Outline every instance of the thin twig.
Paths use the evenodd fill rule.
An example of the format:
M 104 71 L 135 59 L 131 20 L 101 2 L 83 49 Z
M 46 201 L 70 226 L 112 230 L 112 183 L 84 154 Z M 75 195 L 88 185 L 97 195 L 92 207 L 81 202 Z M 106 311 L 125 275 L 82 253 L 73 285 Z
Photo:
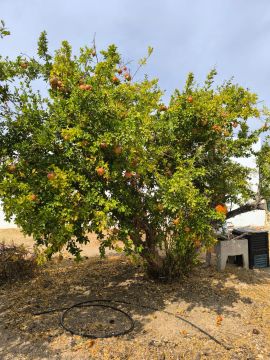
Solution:
M 92 43 L 93 43 L 93 47 L 95 52 L 95 56 L 98 64 L 99 62 L 98 55 L 97 55 L 96 40 L 96 33 L 95 31 L 94 35 Z

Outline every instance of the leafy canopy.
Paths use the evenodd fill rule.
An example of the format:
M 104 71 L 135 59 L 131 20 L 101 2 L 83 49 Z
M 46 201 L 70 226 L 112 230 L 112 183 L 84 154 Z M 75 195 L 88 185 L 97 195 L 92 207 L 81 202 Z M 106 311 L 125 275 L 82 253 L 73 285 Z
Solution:
M 146 75 L 143 80 L 136 80 L 118 52 L 115 44 L 98 53 L 95 46 L 81 48 L 79 55 L 73 55 L 70 44 L 65 40 L 53 56 L 49 54 L 46 33 L 42 32 L 38 42 L 38 58 L 25 58 L 18 56 L 16 60 L 0 59 L 1 100 L 0 109 L 0 194 L 7 220 L 15 215 L 15 221 L 26 234 L 33 235 L 37 243 L 45 245 L 47 257 L 67 246 L 68 250 L 79 258 L 81 253 L 78 245 L 88 242 L 88 232 L 95 232 L 101 241 L 101 254 L 108 247 L 119 249 L 119 239 L 123 244 L 121 248 L 128 253 L 139 253 L 151 268 L 161 268 L 166 272 L 181 272 L 193 263 L 199 247 L 209 247 L 214 241 L 213 227 L 223 222 L 226 216 L 215 209 L 216 205 L 232 202 L 240 203 L 252 195 L 249 185 L 249 170 L 231 159 L 250 156 L 253 145 L 264 128 L 251 132 L 247 120 L 261 117 L 256 95 L 229 80 L 218 87 L 213 86 L 216 71 L 212 69 L 202 87 L 195 83 L 193 74 L 189 74 L 184 89 L 174 91 L 168 107 L 162 101 L 162 93 L 156 79 L 150 81 Z M 146 62 L 147 58 L 140 60 L 139 69 Z M 165 257 L 160 255 L 161 250 L 166 253 Z M 148 56 L 153 52 L 149 47 Z

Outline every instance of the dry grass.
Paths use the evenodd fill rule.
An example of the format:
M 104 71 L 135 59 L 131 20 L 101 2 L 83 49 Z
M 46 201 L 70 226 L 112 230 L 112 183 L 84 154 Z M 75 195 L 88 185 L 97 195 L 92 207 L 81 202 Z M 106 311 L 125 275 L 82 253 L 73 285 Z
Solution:
M 0 242 L 4 242 L 8 244 L 9 244 L 13 242 L 18 245 L 24 244 L 26 246 L 33 246 L 33 241 L 31 237 L 25 236 L 23 234 L 19 229 L 0 229 Z
M 17 245 L 23 245 L 31 251 L 32 251 L 34 244 L 33 238 L 28 236 L 24 236 L 24 234 L 18 229 L 0 229 L 0 242 L 6 242 L 4 243 L 9 244 L 13 243 Z M 85 245 L 81 245 L 82 253 L 82 255 L 89 257 L 91 256 L 95 256 L 99 255 L 99 242 L 95 234 L 91 234 L 89 233 L 88 237 L 90 241 L 89 244 Z M 64 251 L 64 255 L 68 256 L 68 253 Z M 108 253 L 112 253 L 112 251 L 108 251 Z
M 270 359 L 270 300 L 269 296 L 270 284 L 270 269 L 256 270 L 245 270 L 228 264 L 226 271 L 219 273 L 212 267 L 205 269 L 199 266 L 190 277 L 181 283 L 165 284 L 157 283 L 145 277 L 142 269 L 121 256 L 111 256 L 102 261 L 97 257 L 92 257 L 78 264 L 66 257 L 60 263 L 56 259 L 43 266 L 34 278 L 0 286 L 0 358 L 4 360 L 30 359 L 127 360 L 171 360 L 182 359 L 189 360 L 216 359 L 225 360 Z M 66 306 L 93 298 L 111 298 L 156 307 L 160 311 L 153 311 L 134 306 L 127 306 L 122 308 L 130 313 L 135 321 L 135 330 L 130 334 L 117 338 L 90 340 L 66 333 L 59 325 L 59 313 L 36 316 L 32 313 L 46 309 Z M 163 309 L 179 315 L 210 333 L 222 342 L 231 346 L 230 350 L 225 349 L 191 326 L 163 312 Z M 6 240 L 8 235 L 14 240 L 25 241 L 31 246 L 31 239 L 25 240 L 17 230 L 10 229 L 0 233 Z M 98 244 L 94 237 L 92 244 L 87 246 L 89 254 L 98 252 Z M 84 320 L 78 311 L 73 319 L 75 325 L 79 326 Z M 97 319 L 103 325 L 108 323 L 108 315 L 102 318 Z M 89 313 L 87 316 L 90 326 L 95 318 Z
M 34 254 L 29 252 L 23 245 L 7 244 L 3 242 L 0 242 L 0 284 L 6 282 L 15 281 L 26 277 L 33 276 L 35 271 L 37 268 L 37 264 L 36 259 Z

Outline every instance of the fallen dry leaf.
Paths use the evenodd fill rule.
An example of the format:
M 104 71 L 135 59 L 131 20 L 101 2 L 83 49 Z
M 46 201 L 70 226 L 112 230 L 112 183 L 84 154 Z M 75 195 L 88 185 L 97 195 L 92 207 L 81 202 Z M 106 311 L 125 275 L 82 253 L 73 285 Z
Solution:
M 222 324 L 223 318 L 221 315 L 218 315 L 216 319 L 216 325 L 219 326 Z

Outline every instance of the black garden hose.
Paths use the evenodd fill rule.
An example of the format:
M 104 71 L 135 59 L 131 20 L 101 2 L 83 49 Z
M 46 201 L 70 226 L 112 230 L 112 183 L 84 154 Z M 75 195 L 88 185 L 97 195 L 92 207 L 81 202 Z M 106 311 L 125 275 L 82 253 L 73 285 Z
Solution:
M 91 301 L 86 301 L 78 303 L 75 304 L 66 309 L 62 312 L 60 320 L 60 324 L 64 329 L 68 331 L 72 334 L 94 339 L 101 338 L 108 338 L 113 336 L 115 337 L 124 335 L 130 332 L 134 329 L 134 321 L 130 315 L 124 311 L 114 306 L 111 305 L 97 304 L 92 303 L 98 301 L 93 301 L 89 300 Z M 113 310 L 114 311 L 124 314 L 125 317 L 129 320 L 130 324 L 130 325 L 127 329 L 116 332 L 110 332 L 109 334 L 103 335 L 99 335 L 97 336 L 93 334 L 83 333 L 79 331 L 75 331 L 71 328 L 67 327 L 64 322 L 65 318 L 68 313 L 68 312 L 77 307 L 83 307 L 81 306 L 92 307 L 98 307 L 109 308 Z M 107 302 L 104 299 L 103 302 Z
M 134 329 L 134 321 L 130 315 L 126 312 L 113 305 L 109 305 L 99 304 L 100 303 L 122 304 L 129 305 L 154 311 L 160 311 L 168 315 L 175 317 L 188 324 L 197 330 L 205 335 L 210 339 L 227 350 L 231 350 L 233 348 L 230 346 L 225 344 L 203 329 L 190 321 L 178 315 L 165 310 L 158 309 L 158 308 L 146 305 L 138 304 L 122 300 L 104 299 L 93 299 L 73 304 L 72 306 L 52 309 L 47 310 L 38 312 L 32 314 L 36 316 L 53 312 L 62 311 L 60 319 L 60 324 L 64 329 L 72 334 L 94 339 L 101 338 L 106 338 L 120 336 L 126 334 L 130 332 Z M 96 336 L 96 335 L 80 332 L 75 331 L 65 325 L 64 321 L 66 316 L 68 312 L 75 308 L 87 306 L 94 306 L 98 307 L 109 308 L 113 310 L 123 314 L 128 320 L 130 324 L 128 328 L 121 331 L 108 333 L 110 334 Z

